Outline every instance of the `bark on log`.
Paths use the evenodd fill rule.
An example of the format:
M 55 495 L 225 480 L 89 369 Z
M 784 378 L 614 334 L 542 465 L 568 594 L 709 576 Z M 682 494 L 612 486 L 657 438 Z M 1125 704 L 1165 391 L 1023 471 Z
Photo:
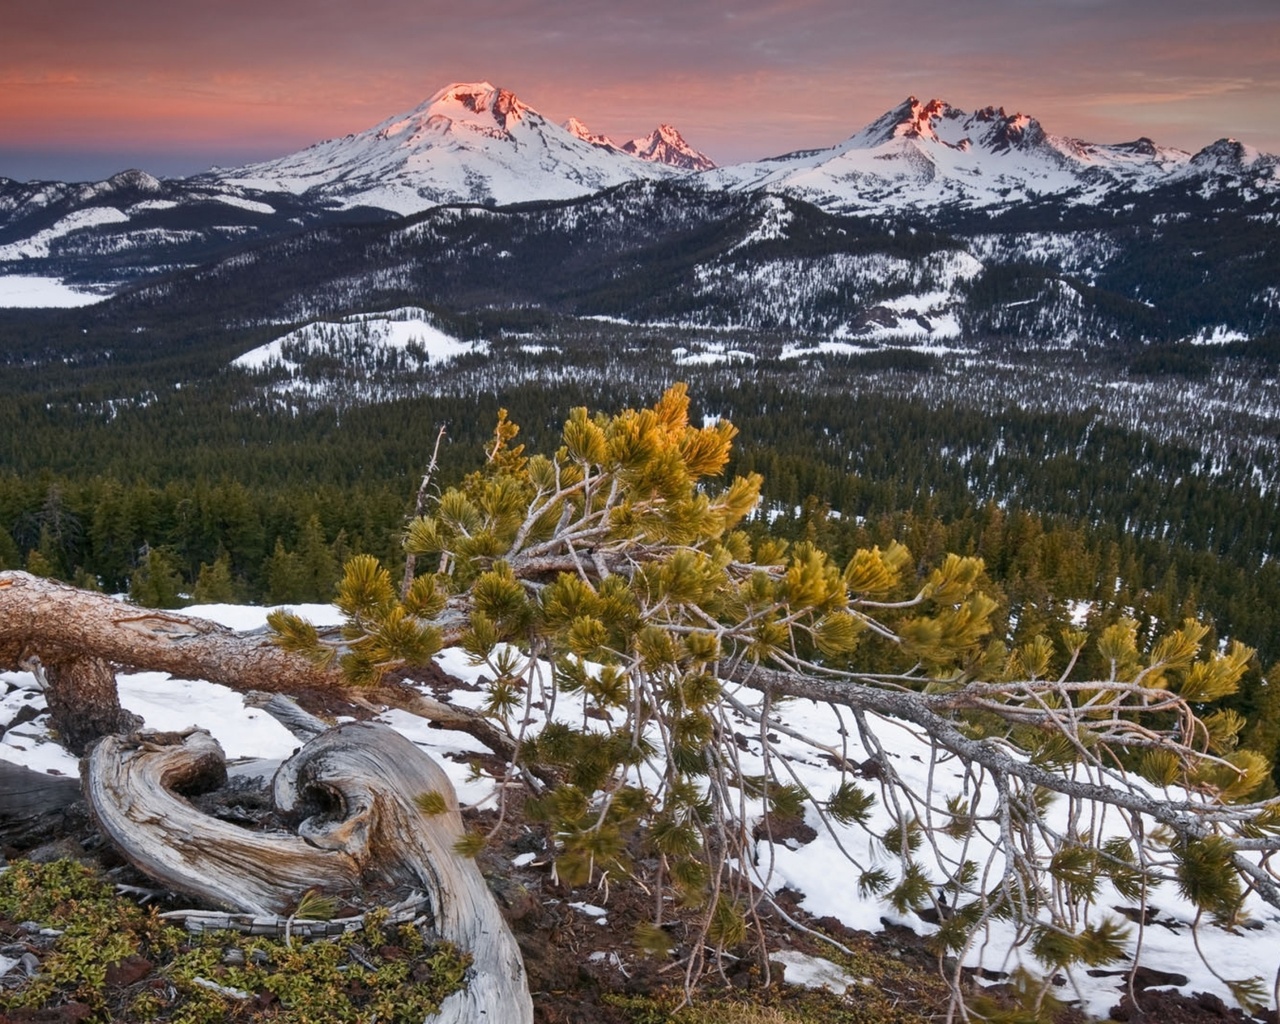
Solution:
M 45 697 L 50 717 L 50 727 L 55 731 L 63 746 L 76 755 L 82 755 L 93 741 L 104 735 L 130 732 L 142 725 L 142 718 L 120 707 L 115 670 L 108 662 L 96 657 L 75 656 L 62 659 L 54 656 L 49 659 L 41 659 L 46 682 Z
M 103 830 L 140 870 L 175 889 L 229 909 L 259 915 L 283 912 L 314 887 L 349 896 L 369 891 L 422 891 L 429 899 L 436 933 L 472 955 L 474 962 L 465 990 L 449 997 L 435 1021 L 532 1023 L 532 1004 L 519 948 L 475 863 L 453 851 L 464 830 L 449 777 L 425 753 L 394 730 L 372 723 L 352 723 L 329 730 L 312 740 L 280 768 L 273 786 L 277 810 L 297 821 L 294 835 L 254 833 L 200 813 L 178 793 L 226 771 L 220 747 L 206 732 L 107 738 L 93 749 L 84 766 L 86 797 Z M 438 792 L 445 810 L 428 816 L 418 807 L 416 797 Z
M 353 701 L 396 707 L 473 736 L 501 756 L 511 756 L 514 746 L 510 738 L 477 713 L 433 699 L 409 687 L 391 683 L 351 690 L 336 669 L 319 666 L 274 644 L 267 632 L 241 633 L 209 621 L 172 612 L 143 609 L 103 595 L 17 571 L 0 571 L 0 669 L 21 670 L 34 656 L 47 668 L 91 660 L 135 670 L 167 672 L 177 678 L 209 680 L 245 694 L 253 690 L 297 694 L 320 686 L 346 693 Z M 93 738 L 137 727 L 122 719 L 119 726 L 106 728 L 112 719 L 112 709 L 104 703 Z M 76 705 L 76 676 L 65 679 L 71 705 Z M 98 690 L 99 677 L 85 676 L 90 682 L 85 698 Z M 112 679 L 111 698 L 120 711 Z

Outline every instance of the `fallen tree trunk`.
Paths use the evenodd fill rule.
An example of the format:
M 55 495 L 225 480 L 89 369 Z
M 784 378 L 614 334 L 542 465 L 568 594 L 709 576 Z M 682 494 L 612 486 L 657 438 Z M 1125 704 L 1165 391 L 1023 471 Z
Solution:
M 168 886 L 228 909 L 258 916 L 285 913 L 307 892 L 316 889 L 350 898 L 371 892 L 388 894 L 395 902 L 417 891 L 426 895 L 436 934 L 474 957 L 466 988 L 447 999 L 435 1021 L 450 1022 L 496 1021 L 531 1024 L 532 1004 L 519 948 L 475 863 L 454 850 L 464 831 L 454 790 L 446 775 L 427 754 L 392 729 L 371 723 L 351 723 L 323 732 L 282 765 L 273 784 L 277 811 L 294 824 L 294 834 L 258 834 L 200 813 L 180 792 L 216 783 L 226 772 L 220 747 L 205 731 L 106 738 L 93 749 L 84 766 L 85 795 L 103 831 L 140 870 Z M 423 810 L 418 799 L 430 794 L 429 812 Z
M 410 687 L 390 683 L 352 689 L 335 666 L 321 666 L 276 645 L 268 632 L 242 633 L 213 622 L 179 613 L 138 608 L 110 597 L 18 571 L 0 572 L 0 670 L 43 668 L 52 726 L 77 754 L 99 736 L 129 731 L 138 725 L 119 705 L 111 666 L 144 671 L 164 671 L 178 678 L 207 680 L 240 692 L 264 691 L 297 695 L 318 687 L 339 691 L 354 702 L 399 708 L 475 737 L 502 757 L 513 754 L 513 740 L 479 714 L 435 700 Z
M 0 761 L 0 822 L 8 820 L 21 821 L 59 810 L 81 799 L 80 789 L 74 779 L 41 773 L 16 764 Z
M 172 612 L 140 608 L 104 595 L 17 571 L 0 572 L 0 666 L 19 668 L 24 659 L 37 656 L 44 665 L 90 656 L 121 666 L 169 673 L 182 678 L 199 678 L 244 690 L 244 679 L 255 679 L 255 689 L 289 693 L 315 686 L 341 682 L 336 670 L 322 668 L 278 648 L 267 633 L 243 634 L 212 622 Z

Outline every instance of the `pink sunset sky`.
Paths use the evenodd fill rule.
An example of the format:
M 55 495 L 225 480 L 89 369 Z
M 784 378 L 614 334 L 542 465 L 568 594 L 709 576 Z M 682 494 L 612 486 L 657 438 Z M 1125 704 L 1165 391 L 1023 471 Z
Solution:
M 500 0 L 496 3 L 426 0 L 204 0 L 44 0 L 8 6 L 0 50 L 0 177 L 93 180 L 132 165 L 170 176 L 282 155 L 319 140 L 357 131 L 416 105 L 448 82 L 489 80 L 558 122 L 575 115 L 593 129 L 625 140 L 667 121 L 720 164 L 835 144 L 910 95 L 942 98 L 965 110 L 993 104 L 1034 115 L 1048 131 L 1104 143 L 1145 136 L 1192 151 L 1226 135 L 1267 151 L 1280 152 L 1280 2 L 1276 0 L 925 0 L 627 0 Z

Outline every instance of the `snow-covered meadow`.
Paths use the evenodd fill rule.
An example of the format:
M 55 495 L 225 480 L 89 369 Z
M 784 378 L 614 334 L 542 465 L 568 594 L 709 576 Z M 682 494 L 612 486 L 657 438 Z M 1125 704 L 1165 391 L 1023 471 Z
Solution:
M 0 275 L 0 308 L 67 308 L 91 305 L 105 300 L 108 295 L 80 290 L 68 285 L 60 278 L 35 275 Z

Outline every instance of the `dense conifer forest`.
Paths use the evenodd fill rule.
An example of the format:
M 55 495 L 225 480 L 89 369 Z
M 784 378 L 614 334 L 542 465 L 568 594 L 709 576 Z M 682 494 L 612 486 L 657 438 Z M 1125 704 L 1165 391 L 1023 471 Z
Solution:
M 476 465 L 500 408 L 507 408 L 533 445 L 549 441 L 573 406 L 620 408 L 648 403 L 675 379 L 688 380 L 697 416 L 729 418 L 741 432 L 730 472 L 758 471 L 765 476 L 765 502 L 756 519 L 793 538 L 818 537 L 837 554 L 897 539 L 925 565 L 947 551 L 981 555 L 1011 640 L 1086 616 L 1097 627 L 1133 614 L 1144 636 L 1198 614 L 1260 652 L 1238 701 L 1258 730 L 1276 729 L 1262 713 L 1264 669 L 1280 659 L 1280 512 L 1273 498 L 1277 477 L 1273 340 L 1208 348 L 1146 346 L 1099 353 L 1004 355 L 962 362 L 907 349 L 779 360 L 780 338 L 762 332 L 736 340 L 753 358 L 681 361 L 681 354 L 716 344 L 701 333 L 561 319 L 538 311 L 441 317 L 459 336 L 486 337 L 489 352 L 423 371 L 388 360 L 356 370 L 362 381 L 384 380 L 382 401 L 345 398 L 339 366 L 310 365 L 290 379 L 277 368 L 251 373 L 228 369 L 232 357 L 281 333 L 270 326 L 217 331 L 194 325 L 136 331 L 73 312 L 5 315 L 6 362 L 0 405 L 0 568 L 23 568 L 166 608 L 194 601 L 304 601 L 327 599 L 345 559 L 364 551 L 394 565 L 408 513 L 439 427 L 448 428 L 435 486 L 447 487 Z M 1198 421 L 1194 412 L 1215 389 L 1231 391 L 1232 408 Z

